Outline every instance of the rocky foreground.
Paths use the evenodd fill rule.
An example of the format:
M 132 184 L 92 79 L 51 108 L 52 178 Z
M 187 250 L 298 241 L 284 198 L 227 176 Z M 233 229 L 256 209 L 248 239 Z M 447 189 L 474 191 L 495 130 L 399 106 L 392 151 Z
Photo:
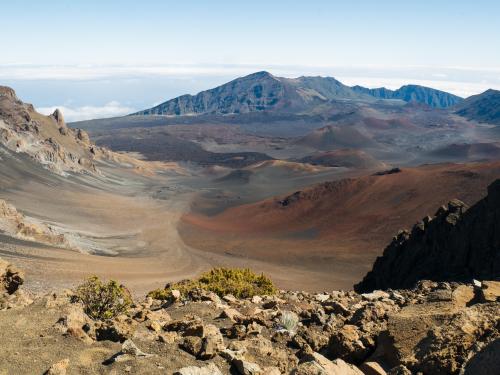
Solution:
M 96 320 L 87 315 L 81 303 L 75 302 L 73 290 L 36 297 L 22 289 L 24 273 L 7 262 L 0 259 L 0 343 L 0 373 L 13 374 L 200 374 L 303 374 L 497 374 L 500 366 L 500 282 L 486 281 L 464 284 L 445 282 L 420 281 L 414 289 L 377 291 L 365 294 L 346 291 L 312 294 L 301 292 L 281 291 L 273 296 L 255 296 L 245 300 L 226 295 L 221 298 L 213 292 L 197 289 L 184 296 L 172 290 L 169 301 L 148 298 L 134 303 L 127 312 L 110 319 Z

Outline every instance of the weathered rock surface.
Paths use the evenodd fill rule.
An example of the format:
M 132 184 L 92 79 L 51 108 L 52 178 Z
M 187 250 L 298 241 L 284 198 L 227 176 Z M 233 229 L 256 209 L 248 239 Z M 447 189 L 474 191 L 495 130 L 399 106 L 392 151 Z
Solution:
M 5 293 L 12 294 L 18 290 L 20 286 L 24 283 L 24 272 L 20 270 L 13 265 L 6 261 L 0 258 L 0 294 Z
M 500 277 L 500 180 L 496 180 L 488 188 L 488 196 L 469 208 L 458 200 L 451 200 L 447 207 L 440 207 L 433 218 L 428 217 L 413 227 L 411 231 L 401 231 L 385 250 L 383 256 L 378 257 L 372 269 L 359 284 L 355 285 L 355 290 L 359 292 L 368 292 L 375 289 L 400 288 L 412 288 L 418 280 L 426 279 L 440 281 L 450 281 L 493 280 Z
M 74 301 L 73 292 L 65 291 L 38 298 L 30 305 L 13 305 L 15 314 L 9 314 L 9 310 L 0 311 L 0 340 L 8 346 L 0 353 L 0 364 L 6 363 L 7 373 L 17 373 L 24 355 L 42 357 L 48 360 L 33 373 L 43 373 L 52 364 L 52 371 L 65 371 L 64 363 L 59 364 L 60 358 L 69 358 L 71 371 L 87 373 L 154 373 L 160 371 L 164 373 L 214 375 L 225 374 L 262 375 L 294 374 L 298 375 L 359 374 L 381 375 L 388 374 L 494 374 L 498 367 L 500 331 L 500 303 L 497 299 L 497 283 L 486 280 L 469 283 L 418 281 L 414 289 L 375 291 L 369 294 L 359 294 L 352 291 L 337 291 L 319 294 L 281 291 L 276 295 L 244 299 L 230 298 L 218 299 L 199 291 L 192 293 L 193 297 L 171 303 L 147 298 L 142 302 L 134 304 L 127 313 L 102 321 L 91 320 L 85 313 L 82 306 Z M 7 300 L 23 292 L 21 285 L 7 277 L 3 283 L 3 298 Z M 36 344 L 27 350 L 20 343 L 14 348 L 9 344 L 19 339 L 24 340 L 26 334 Z M 22 274 L 6 262 L 0 261 L 1 274 Z M 283 316 L 294 317 L 293 328 L 283 321 Z M 231 307 L 239 314 L 226 314 Z M 18 288 L 11 294 L 6 290 Z M 13 355 L 13 350 L 24 354 Z

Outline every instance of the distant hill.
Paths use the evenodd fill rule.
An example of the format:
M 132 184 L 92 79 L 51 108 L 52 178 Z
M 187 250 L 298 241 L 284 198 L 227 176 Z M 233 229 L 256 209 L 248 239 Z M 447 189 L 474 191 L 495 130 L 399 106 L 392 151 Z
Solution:
M 362 86 L 356 86 L 352 87 L 353 91 L 362 94 L 370 95 L 376 98 L 383 99 L 399 99 L 408 102 L 413 102 L 428 105 L 435 108 L 445 108 L 453 106 L 463 101 L 463 98 L 457 96 L 446 92 L 418 85 L 406 85 L 394 91 L 383 87 L 381 88 L 370 89 Z
M 321 128 L 316 129 L 305 136 L 297 139 L 294 144 L 310 147 L 315 149 L 328 151 L 337 148 L 355 148 L 369 146 L 375 143 L 370 138 L 352 127 L 340 127 L 329 125 Z
M 383 168 L 384 164 L 380 162 L 364 151 L 352 149 L 344 149 L 322 152 L 318 152 L 300 159 L 301 162 L 315 165 L 319 165 L 337 167 L 360 168 Z
M 203 91 L 195 95 L 184 95 L 167 101 L 149 109 L 135 113 L 134 115 L 182 115 L 205 114 L 224 114 L 245 113 L 271 110 L 275 111 L 294 112 L 305 110 L 315 105 L 327 102 L 336 99 L 370 99 L 370 96 L 356 92 L 349 87 L 330 77 L 301 77 L 292 79 L 276 77 L 267 72 L 263 71 L 241 77 L 210 90 Z
M 469 97 L 459 104 L 456 108 L 456 113 L 459 115 L 471 120 L 493 124 L 500 125 L 500 91 L 491 89 L 490 89 L 482 93 Z

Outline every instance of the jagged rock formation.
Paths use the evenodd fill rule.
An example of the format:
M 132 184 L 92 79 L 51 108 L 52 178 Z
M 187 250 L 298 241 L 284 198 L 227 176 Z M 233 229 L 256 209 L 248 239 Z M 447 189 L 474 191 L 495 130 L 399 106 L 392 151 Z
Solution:
M 105 148 L 96 146 L 91 140 L 87 132 L 81 129 L 74 129 L 67 126 L 61 111 L 57 108 L 51 116 L 44 116 L 37 112 L 31 104 L 24 103 L 18 99 L 13 89 L 0 85 L 0 147 L 4 147 L 12 153 L 23 153 L 28 155 L 36 162 L 42 165 L 51 171 L 64 176 L 69 172 L 84 174 L 100 175 L 101 171 L 97 167 L 98 161 L 111 162 L 133 167 L 138 170 L 153 169 L 160 166 L 153 167 L 147 165 L 143 162 L 127 155 L 116 153 Z
M 490 89 L 480 94 L 475 95 L 468 98 L 456 107 L 456 113 L 459 115 L 471 120 L 499 125 L 500 125 L 500 91 L 491 89 Z
M 80 173 L 98 173 L 94 160 L 97 154 L 103 151 L 91 143 L 87 134 L 82 130 L 74 130 L 67 127 L 62 114 L 60 110 L 56 110 L 51 116 L 44 116 L 36 112 L 32 105 L 24 103 L 18 99 L 14 91 L 7 87 L 0 87 L 0 144 L 12 151 L 25 153 L 49 169 L 59 174 L 64 174 L 69 171 Z
M 373 268 L 355 288 L 359 292 L 367 292 L 375 289 L 402 288 L 412 287 L 417 281 L 423 279 L 464 281 L 474 279 L 493 279 L 500 278 L 500 180 L 496 180 L 488 188 L 488 196 L 469 208 L 460 200 L 453 200 L 446 206 L 440 207 L 434 217 L 427 217 L 413 227 L 411 231 L 401 230 L 385 250 L 382 256 L 377 258 Z
M 373 96 L 373 97 L 381 99 L 399 99 L 407 102 L 425 104 L 437 108 L 445 108 L 453 106 L 463 101 L 463 98 L 457 96 L 446 92 L 418 85 L 405 85 L 394 91 L 383 87 L 379 88 L 371 89 L 360 86 L 356 86 L 352 87 L 353 91 L 364 94 Z

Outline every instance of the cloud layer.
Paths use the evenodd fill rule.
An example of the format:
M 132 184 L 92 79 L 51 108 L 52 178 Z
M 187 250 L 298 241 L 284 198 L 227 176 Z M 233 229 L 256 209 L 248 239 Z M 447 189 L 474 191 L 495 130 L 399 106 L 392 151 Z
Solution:
M 226 76 L 237 77 L 261 70 L 267 70 L 278 76 L 293 77 L 304 75 L 313 75 L 332 76 L 344 81 L 350 85 L 364 85 L 370 87 L 380 87 L 397 88 L 402 85 L 411 83 L 420 84 L 447 91 L 462 96 L 467 96 L 477 94 L 489 88 L 500 89 L 500 69 L 484 68 L 416 66 L 372 66 L 368 65 L 350 66 L 305 66 L 283 65 L 229 64 L 225 65 L 215 64 L 155 65 L 60 65 L 5 64 L 0 66 L 0 80 L 21 81 L 49 80 L 56 81 L 77 81 L 81 82 L 123 79 L 140 79 L 165 78 L 202 79 L 215 76 Z
M 129 114 L 135 111 L 136 109 L 121 105 L 118 101 L 112 101 L 102 106 L 92 106 L 70 107 L 62 105 L 60 106 L 42 107 L 36 109 L 41 113 L 47 115 L 52 114 L 56 108 L 60 109 L 63 113 L 65 120 L 69 122 L 101 118 L 115 117 Z

